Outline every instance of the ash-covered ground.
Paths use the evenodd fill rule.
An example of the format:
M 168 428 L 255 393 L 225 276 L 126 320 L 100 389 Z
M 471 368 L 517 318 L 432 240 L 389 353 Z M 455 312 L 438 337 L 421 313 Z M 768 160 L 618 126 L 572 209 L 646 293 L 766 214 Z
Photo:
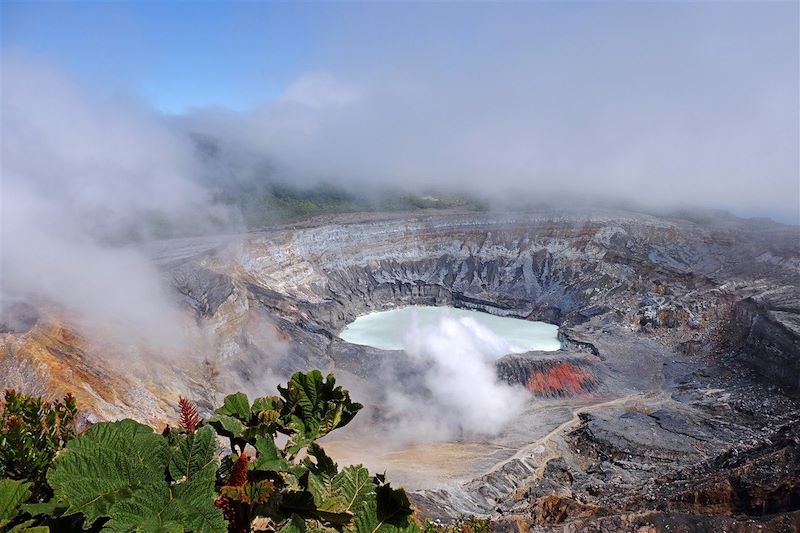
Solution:
M 90 420 L 128 416 L 154 424 L 172 421 L 178 395 L 190 396 L 208 411 L 225 393 L 242 388 L 252 394 L 267 394 L 292 371 L 315 367 L 334 372 L 359 401 L 370 406 L 345 433 L 326 444 L 340 462 L 362 462 L 408 485 L 420 514 L 444 520 L 468 513 L 489 516 L 508 531 L 634 531 L 639 528 L 675 531 L 798 531 L 800 520 L 800 233 L 796 227 L 717 216 L 688 219 L 619 211 L 581 212 L 546 210 L 532 213 L 480 213 L 452 212 L 342 215 L 238 236 L 161 241 L 148 249 L 181 309 L 190 342 L 169 354 L 152 345 L 128 346 L 72 323 L 68 311 L 45 301 L 24 301 L 5 307 L 0 373 L 4 385 L 52 396 L 73 392 Z M 564 348 L 555 352 L 531 352 L 503 357 L 491 371 L 498 382 L 524 394 L 524 402 L 508 421 L 497 417 L 499 409 L 480 411 L 486 399 L 468 383 L 454 381 L 456 405 L 444 404 L 430 379 L 429 367 L 406 354 L 347 344 L 336 334 L 359 314 L 411 304 L 448 305 L 557 324 Z M 468 425 L 459 417 L 478 412 Z

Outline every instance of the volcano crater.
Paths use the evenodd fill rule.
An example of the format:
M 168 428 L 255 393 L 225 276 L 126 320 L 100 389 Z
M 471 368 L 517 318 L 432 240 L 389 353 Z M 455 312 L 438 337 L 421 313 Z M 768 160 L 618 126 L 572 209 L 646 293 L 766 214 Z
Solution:
M 8 386 L 59 394 L 72 391 L 94 418 L 132 417 L 154 424 L 173 420 L 178 391 L 197 400 L 201 410 L 235 389 L 261 395 L 293 371 L 317 368 L 332 372 L 368 407 L 340 438 L 325 445 L 339 462 L 364 463 L 415 489 L 411 499 L 426 516 L 447 518 L 471 513 L 496 517 L 523 516 L 532 524 L 548 524 L 556 507 L 560 521 L 646 511 L 657 504 L 661 513 L 719 513 L 721 503 L 705 507 L 691 493 L 713 501 L 715 487 L 685 485 L 685 472 L 711 472 L 721 487 L 730 478 L 748 490 L 748 510 L 759 496 L 779 487 L 796 487 L 797 470 L 768 471 L 763 442 L 778 434 L 787 454 L 795 453 L 798 440 L 784 434 L 797 429 L 800 364 L 800 258 L 795 229 L 777 225 L 767 227 L 733 218 L 688 219 L 619 211 L 544 210 L 525 213 L 350 214 L 228 238 L 179 239 L 151 244 L 147 250 L 183 306 L 187 323 L 199 333 L 187 355 L 143 353 L 144 365 L 94 351 L 79 330 L 36 301 L 36 319 L 5 332 L 0 371 Z M 512 419 L 494 428 L 491 409 L 468 424 L 460 419 L 474 414 L 451 401 L 476 397 L 469 382 L 459 384 L 445 403 L 435 389 L 445 378 L 431 379 L 431 361 L 414 360 L 409 354 L 345 342 L 338 333 L 359 316 L 405 306 L 444 306 L 557 325 L 560 350 L 508 354 L 493 362 L 492 376 L 525 396 Z M 731 456 L 752 457 L 752 469 L 724 459 Z M 553 493 L 563 499 L 541 507 Z M 69 377 L 52 369 L 70 368 Z M 434 413 L 444 405 L 448 416 Z M 786 506 L 774 512 L 797 512 Z

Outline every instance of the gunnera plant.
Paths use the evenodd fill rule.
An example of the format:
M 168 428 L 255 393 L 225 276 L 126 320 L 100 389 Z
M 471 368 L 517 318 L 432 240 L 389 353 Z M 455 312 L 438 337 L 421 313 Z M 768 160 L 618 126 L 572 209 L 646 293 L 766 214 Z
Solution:
M 30 497 L 28 483 L 0 485 L 14 495 L 15 507 L 3 513 L 5 523 L 47 532 L 47 524 L 56 523 L 112 532 L 170 532 L 189 531 L 203 533 L 266 531 L 289 533 L 321 532 L 388 533 L 419 533 L 408 498 L 402 489 L 393 489 L 382 475 L 372 475 L 360 465 L 339 469 L 316 440 L 350 422 L 362 406 L 352 401 L 347 390 L 335 384 L 334 376 L 315 371 L 294 373 L 286 387 L 278 387 L 279 395 L 256 398 L 251 402 L 243 393 L 230 394 L 210 419 L 202 420 L 191 402 L 181 398 L 179 427 L 168 427 L 160 434 L 133 420 L 99 423 L 69 441 L 47 469 L 46 480 L 54 495 L 50 501 L 33 506 L 21 504 Z M 218 436 L 227 439 L 231 450 L 220 457 Z

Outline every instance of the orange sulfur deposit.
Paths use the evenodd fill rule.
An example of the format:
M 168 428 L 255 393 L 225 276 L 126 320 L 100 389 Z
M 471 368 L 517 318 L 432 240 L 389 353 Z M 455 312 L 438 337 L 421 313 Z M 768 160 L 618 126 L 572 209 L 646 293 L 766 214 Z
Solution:
M 571 363 L 561 362 L 546 369 L 533 371 L 525 386 L 530 391 L 542 394 L 575 393 L 586 392 L 586 385 L 589 385 L 593 380 L 593 376 L 589 371 Z

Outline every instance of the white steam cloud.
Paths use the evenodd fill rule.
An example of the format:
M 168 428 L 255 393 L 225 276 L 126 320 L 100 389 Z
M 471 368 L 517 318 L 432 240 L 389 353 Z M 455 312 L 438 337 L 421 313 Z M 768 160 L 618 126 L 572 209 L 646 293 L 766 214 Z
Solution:
M 485 327 L 469 317 L 456 318 L 444 317 L 434 325 L 426 327 L 413 326 L 407 334 L 405 351 L 413 361 L 424 368 L 424 381 L 428 394 L 425 404 L 420 404 L 420 398 L 409 398 L 399 393 L 390 394 L 389 405 L 396 413 L 411 412 L 414 416 L 404 423 L 413 427 L 418 440 L 459 437 L 466 435 L 494 435 L 521 413 L 528 396 L 524 389 L 499 382 L 493 362 L 510 351 L 508 344 Z
M 89 332 L 122 334 L 129 343 L 141 342 L 169 349 L 180 347 L 184 340 L 180 314 L 155 265 L 135 243 L 160 235 L 184 231 L 206 231 L 227 221 L 228 213 L 210 202 L 207 191 L 191 179 L 198 172 L 189 140 L 165 127 L 158 115 L 139 102 L 121 99 L 102 99 L 83 91 L 59 73 L 24 56 L 5 54 L 2 58 L 2 265 L 0 294 L 4 305 L 21 298 L 53 305 Z

